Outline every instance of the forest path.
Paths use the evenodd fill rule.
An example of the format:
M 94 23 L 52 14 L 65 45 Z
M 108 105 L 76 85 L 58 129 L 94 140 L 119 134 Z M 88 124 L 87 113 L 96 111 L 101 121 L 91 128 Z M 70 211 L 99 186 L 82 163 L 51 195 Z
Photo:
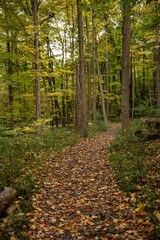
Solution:
M 142 219 L 138 217 L 136 212 L 133 207 L 129 204 L 129 198 L 127 198 L 124 192 L 120 191 L 113 177 L 111 164 L 108 160 L 108 148 L 115 136 L 115 131 L 119 125 L 113 125 L 108 131 L 97 136 L 93 139 L 84 141 L 66 149 L 51 159 L 46 161 L 47 168 L 43 174 L 43 182 L 41 190 L 33 197 L 34 206 L 34 210 L 30 215 L 30 225 L 28 230 L 25 234 L 29 236 L 29 239 L 62 240 L 72 240 L 80 239 L 89 240 L 96 239 L 100 240 L 115 239 L 148 239 Z

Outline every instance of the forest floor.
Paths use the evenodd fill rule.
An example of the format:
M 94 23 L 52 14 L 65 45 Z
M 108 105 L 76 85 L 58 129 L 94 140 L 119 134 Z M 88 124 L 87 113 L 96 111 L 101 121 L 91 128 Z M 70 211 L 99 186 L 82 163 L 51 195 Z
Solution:
M 41 177 L 43 182 L 40 190 L 32 197 L 34 210 L 28 214 L 30 225 L 23 234 L 31 239 L 60 240 L 71 240 L 82 239 L 87 240 L 97 239 L 101 240 L 114 239 L 149 239 L 149 235 L 153 228 L 153 226 L 148 220 L 143 218 L 145 216 L 139 214 L 134 207 L 130 205 L 130 200 L 124 192 L 119 189 L 114 177 L 111 164 L 108 160 L 109 152 L 108 148 L 110 144 L 114 139 L 116 130 L 119 125 L 115 124 L 108 131 L 101 134 L 92 139 L 87 139 L 71 147 L 68 147 L 60 153 L 53 156 L 49 159 L 45 159 L 46 168 Z M 39 178 L 37 185 L 41 180 Z

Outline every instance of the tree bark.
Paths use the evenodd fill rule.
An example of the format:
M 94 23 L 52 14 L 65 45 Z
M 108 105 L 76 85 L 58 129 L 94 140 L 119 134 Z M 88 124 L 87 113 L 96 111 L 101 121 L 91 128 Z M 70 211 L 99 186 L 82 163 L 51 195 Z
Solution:
M 33 5 L 33 14 L 34 22 L 35 32 L 34 37 L 35 37 L 34 41 L 35 47 L 35 81 L 36 99 L 36 120 L 39 121 L 41 118 L 41 108 L 40 91 L 40 64 L 39 47 L 39 37 L 38 20 L 38 12 L 39 2 L 38 0 L 34 0 Z M 37 132 L 40 136 L 42 129 L 40 123 L 38 122 L 37 131 Z
M 148 87 L 149 101 L 151 107 L 152 105 L 151 91 L 150 80 L 149 76 L 148 65 L 147 67 L 147 75 L 148 83 Z
M 93 49 L 94 65 L 94 88 L 96 88 L 96 67 L 97 65 L 97 69 L 99 85 L 101 95 L 102 105 L 102 110 L 104 119 L 104 123 L 107 128 L 107 117 L 106 115 L 105 104 L 103 90 L 101 79 L 99 63 L 98 59 L 98 55 L 96 43 L 96 32 L 95 19 L 96 13 L 95 9 L 95 5 L 93 5 L 92 10 L 92 16 L 93 32 Z M 93 105 L 95 104 L 94 102 Z M 95 89 L 94 90 L 95 92 Z M 95 112 L 95 109 L 94 110 Z
M 99 85 L 101 96 L 102 106 L 102 110 L 104 119 L 104 123 L 107 128 L 108 123 L 106 113 L 105 104 L 103 90 L 101 79 L 100 70 L 98 58 L 98 53 L 96 48 L 96 59 L 97 67 L 98 77 Z
M 87 41 L 87 45 L 88 57 L 87 55 L 88 59 L 87 69 L 88 75 L 88 109 L 90 113 L 91 110 L 91 52 L 90 54 L 91 50 L 89 38 L 89 33 L 88 18 L 86 14 L 85 18 L 86 24 L 86 29 Z
M 134 118 L 134 114 L 135 100 L 135 88 L 136 78 L 136 74 L 135 59 L 135 51 L 133 51 L 133 75 L 132 90 L 132 109 L 131 118 L 133 119 Z M 133 48 L 135 44 L 134 37 L 134 27 L 133 30 L 133 37 L 132 35 L 133 39 Z
M 50 126 L 49 117 L 48 104 L 48 100 L 47 91 L 45 79 L 43 76 L 43 81 L 45 96 L 45 102 L 46 110 L 46 114 L 48 122 L 47 121 L 48 126 Z
M 123 129 L 127 129 L 128 128 L 130 124 L 129 113 L 129 77 L 130 59 L 130 13 L 127 5 L 124 5 L 123 8 L 124 12 L 123 23 L 123 34 L 122 53 L 122 90 L 121 109 L 121 113 L 122 127 Z
M 73 119 L 73 124 L 75 124 L 75 75 L 74 71 L 75 67 L 74 59 L 75 51 L 75 42 L 74 38 L 75 32 L 75 26 L 74 11 L 74 5 L 72 5 L 72 50 L 71 54 L 72 58 L 72 87 L 73 95 L 72 93 L 73 105 L 72 111 Z
M 157 24 L 156 29 L 156 86 L 157 100 L 157 104 L 160 108 L 160 68 L 159 59 L 160 61 L 159 52 L 159 24 Z
M 10 126 L 13 127 L 13 82 L 12 78 L 13 70 L 13 65 L 12 61 L 9 56 L 8 59 L 8 69 L 7 69 L 9 85 L 8 87 L 9 95 L 9 110 L 11 115 L 10 116 L 10 120 L 9 118 L 10 124 Z M 11 44 L 9 39 L 10 35 L 8 28 L 6 28 L 6 32 L 7 42 L 6 44 L 7 50 L 8 55 L 10 55 L 11 51 Z M 8 16 L 6 2 L 4 6 L 5 11 L 5 15 L 6 27 L 8 24 Z
M 107 94 L 106 105 L 106 113 L 107 119 L 108 121 L 109 115 L 109 64 L 108 49 L 108 35 L 107 30 L 108 26 L 107 19 L 107 15 L 105 15 L 105 22 L 106 20 L 105 27 L 105 35 L 106 51 L 105 50 L 106 58 L 106 90 Z
M 87 108 L 86 90 L 85 75 L 85 66 L 84 49 L 83 31 L 82 14 L 82 12 L 80 8 L 81 0 L 77 0 L 77 5 L 78 23 L 78 29 L 79 47 L 79 51 L 80 69 L 80 78 L 82 93 L 81 97 L 82 99 L 82 127 L 80 132 L 81 136 L 86 137 L 88 136 L 88 125 Z
M 16 194 L 17 191 L 14 189 L 10 187 L 9 187 L 5 189 L 0 193 L 0 215 L 2 215 L 7 208 L 11 205 L 15 198 Z
M 93 34 L 93 122 L 95 126 L 96 124 L 96 33 L 95 18 L 95 5 L 93 5 L 92 10 L 92 18 Z M 92 2 L 92 0 L 91 0 L 91 4 Z
M 80 76 L 80 72 L 79 65 L 77 65 L 76 68 L 76 94 L 75 107 L 76 105 L 75 110 L 75 127 L 78 132 L 80 132 L 81 126 L 82 121 L 81 120 L 82 103 L 81 96 L 81 89 Z

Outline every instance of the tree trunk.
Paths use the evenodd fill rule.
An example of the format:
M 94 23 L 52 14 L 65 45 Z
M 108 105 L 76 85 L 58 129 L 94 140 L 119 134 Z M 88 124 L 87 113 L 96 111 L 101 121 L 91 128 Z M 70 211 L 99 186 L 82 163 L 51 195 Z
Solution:
M 38 20 L 38 10 L 39 4 L 38 0 L 34 0 L 33 5 L 33 12 L 34 22 L 35 32 L 34 36 L 35 36 L 34 42 L 35 46 L 35 81 L 36 99 L 36 119 L 38 122 L 41 118 L 41 109 L 40 92 L 40 65 L 39 48 L 39 37 Z M 40 135 L 42 130 L 40 123 L 38 123 L 37 129 L 37 133 Z
M 15 198 L 16 194 L 17 191 L 14 189 L 10 187 L 9 187 L 5 189 L 0 193 L 0 215 L 2 215 L 7 208 L 11 205 Z
M 127 5 L 124 5 L 123 7 L 124 11 L 123 24 L 123 34 L 122 53 L 122 90 L 121 109 L 122 127 L 123 129 L 127 129 L 128 128 L 130 124 L 129 113 L 129 77 L 130 59 L 130 15 L 129 10 Z
M 88 57 L 87 55 L 88 59 L 87 69 L 88 75 L 88 109 L 90 113 L 91 110 L 91 52 L 90 54 L 91 50 L 89 38 L 89 32 L 88 19 L 87 15 L 85 16 L 86 26 L 87 41 L 87 45 Z
M 93 5 L 92 10 L 92 17 L 93 33 L 93 122 L 95 126 L 96 124 L 96 33 L 95 18 L 95 5 Z M 91 2 L 92 4 L 92 1 Z
M 73 119 L 73 124 L 75 124 L 75 75 L 74 71 L 75 67 L 74 58 L 75 52 L 74 54 L 75 50 L 75 42 L 74 38 L 75 32 L 75 25 L 74 14 L 73 16 L 74 12 L 74 5 L 72 5 L 72 50 L 71 54 L 72 58 L 72 87 L 73 95 L 72 93 L 73 105 L 72 111 Z
M 133 50 L 133 75 L 132 90 L 132 110 L 131 117 L 133 120 L 134 114 L 135 100 L 135 90 L 136 76 L 135 60 L 135 53 Z M 133 37 L 132 35 L 133 39 L 133 48 L 135 44 L 134 39 L 134 27 L 133 30 Z
M 104 119 L 104 123 L 107 128 L 108 123 L 106 113 L 105 104 L 103 90 L 101 79 L 100 70 L 98 58 L 98 54 L 97 49 L 96 47 L 96 59 L 97 67 L 98 77 L 99 85 L 101 96 L 102 106 L 102 110 Z
M 45 79 L 43 76 L 43 81 L 45 96 L 45 102 L 46 110 L 46 114 L 48 122 L 47 121 L 48 126 L 50 126 L 49 117 L 48 104 L 48 100 L 47 91 Z
M 106 105 L 106 109 L 107 121 L 109 117 L 109 64 L 108 49 L 108 39 L 107 26 L 108 28 L 107 19 L 107 15 L 105 15 L 105 22 L 106 20 L 105 27 L 105 37 L 106 49 L 106 53 L 105 51 L 106 55 L 106 90 L 107 94 Z
M 156 51 L 155 49 L 156 53 L 156 86 L 157 100 L 157 104 L 160 108 L 160 68 L 159 59 L 160 61 L 159 52 L 159 24 L 157 24 L 156 29 Z M 157 16 L 158 18 L 158 1 L 156 0 L 155 3 L 156 1 Z
M 13 83 L 12 78 L 13 70 L 12 61 L 9 56 L 8 59 L 8 67 L 7 71 L 8 75 L 9 88 L 8 86 L 9 96 L 9 110 L 11 115 L 10 116 L 9 123 L 10 121 L 10 126 L 13 127 Z M 10 36 L 8 28 L 6 28 L 6 32 L 7 42 L 6 44 L 7 50 L 8 55 L 10 55 L 11 51 L 11 46 L 9 38 Z M 6 7 L 6 4 L 5 7 L 5 13 L 6 27 L 8 24 L 8 15 Z
M 151 93 L 150 81 L 149 76 L 148 65 L 147 68 L 147 72 L 148 86 L 149 100 L 150 106 L 152 106 L 152 102 Z
M 94 75 L 96 74 L 96 67 L 97 65 L 98 78 L 100 91 L 101 95 L 102 105 L 102 110 L 104 119 L 104 123 L 107 128 L 107 117 L 106 115 L 105 104 L 103 90 L 101 79 L 99 63 L 98 58 L 98 54 L 96 44 L 96 32 L 95 19 L 96 13 L 95 9 L 95 5 L 93 5 L 92 10 L 92 16 L 93 32 L 93 48 L 94 62 L 95 66 L 94 64 Z M 96 82 L 96 76 L 94 76 L 94 82 L 95 81 L 94 85 Z M 96 87 L 95 85 L 94 87 Z
M 81 89 L 80 76 L 80 72 L 79 65 L 77 65 L 76 70 L 76 96 L 75 107 L 76 105 L 75 110 L 75 127 L 78 132 L 80 132 L 82 122 L 81 119 L 82 104 L 81 95 Z
M 88 125 L 87 110 L 87 106 L 86 91 L 85 74 L 85 65 L 84 50 L 83 41 L 84 43 L 83 36 L 83 29 L 82 16 L 82 12 L 80 8 L 81 0 L 77 0 L 77 5 L 78 23 L 78 29 L 79 47 L 79 51 L 80 69 L 80 78 L 82 93 L 81 97 L 82 99 L 82 124 L 81 133 L 80 131 L 81 136 L 86 137 L 88 136 Z

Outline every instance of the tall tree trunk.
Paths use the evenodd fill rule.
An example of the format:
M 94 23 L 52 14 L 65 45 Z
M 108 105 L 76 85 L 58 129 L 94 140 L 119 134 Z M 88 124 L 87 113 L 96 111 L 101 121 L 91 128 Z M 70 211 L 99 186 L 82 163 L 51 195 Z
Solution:
M 91 52 L 90 54 L 91 50 L 90 44 L 89 33 L 88 19 L 87 15 L 85 16 L 86 26 L 87 41 L 87 45 L 88 57 L 87 55 L 88 59 L 87 69 L 88 75 L 88 109 L 90 113 L 91 110 Z
M 20 123 L 22 119 L 22 115 L 21 102 L 21 91 L 20 87 L 19 74 L 19 63 L 17 59 L 16 62 L 16 71 L 18 79 L 17 85 L 18 95 L 19 110 L 20 118 Z M 16 53 L 17 55 L 17 46 L 15 51 Z
M 143 76 L 142 80 L 143 78 L 142 87 L 142 99 L 145 100 L 145 54 L 143 54 Z M 144 47 L 143 50 L 144 51 L 145 51 Z
M 73 124 L 75 124 L 75 77 L 74 68 L 75 70 L 74 58 L 75 52 L 74 54 L 75 50 L 75 42 L 74 38 L 75 32 L 75 27 L 74 12 L 74 5 L 72 5 L 72 48 L 71 52 L 72 60 L 72 87 L 73 95 L 72 93 L 73 105 L 72 111 L 73 119 Z
M 156 53 L 156 86 L 157 100 L 157 104 L 160 108 L 160 65 L 159 60 L 160 62 L 159 51 L 159 47 L 160 49 L 159 44 L 160 44 L 159 39 L 159 24 L 157 24 L 156 29 L 156 51 L 155 49 Z M 157 17 L 159 17 L 158 6 L 158 0 L 155 0 L 156 9 L 156 13 Z
M 81 128 L 81 119 L 82 113 L 81 115 L 82 107 L 81 92 L 80 74 L 80 71 L 79 66 L 77 63 L 76 70 L 76 97 L 75 102 L 76 100 L 75 104 L 76 108 L 75 109 L 75 127 L 78 132 L 80 132 Z
M 88 136 L 88 125 L 87 110 L 87 106 L 86 91 L 85 74 L 85 66 L 84 49 L 83 31 L 82 14 L 82 12 L 80 8 L 81 0 L 77 0 L 77 4 L 78 22 L 78 29 L 79 47 L 79 51 L 80 69 L 80 78 L 82 93 L 81 97 L 82 99 L 82 122 L 81 133 L 80 131 L 81 136 L 86 137 Z
M 47 121 L 48 126 L 50 126 L 49 117 L 48 105 L 48 101 L 47 90 L 46 84 L 45 77 L 43 77 L 43 83 L 45 95 L 45 103 L 46 111 L 46 115 L 48 122 Z
M 108 49 L 108 34 L 107 30 L 108 26 L 107 19 L 107 13 L 105 16 L 105 35 L 106 51 L 105 50 L 106 58 L 106 90 L 107 94 L 106 105 L 106 109 L 107 121 L 109 117 L 109 64 Z
M 124 14 L 123 19 L 123 33 L 122 52 L 122 90 L 121 109 L 122 127 L 123 129 L 127 129 L 128 128 L 130 124 L 129 113 L 129 77 L 130 59 L 130 14 L 129 9 L 127 5 L 123 5 Z
M 101 80 L 100 69 L 99 65 L 98 56 L 97 47 L 96 49 L 96 61 L 97 67 L 98 77 L 99 85 L 101 96 L 102 106 L 102 110 L 104 119 L 104 123 L 107 128 L 108 121 L 107 120 L 105 105 L 104 97 L 102 84 Z
M 9 122 L 11 127 L 13 127 L 13 83 L 12 79 L 13 69 L 12 62 L 9 55 L 8 59 L 8 67 L 7 71 L 8 75 L 8 80 L 9 84 L 8 88 L 9 94 L 9 100 L 8 98 L 9 104 L 9 110 L 11 115 L 10 116 Z M 11 50 L 11 44 L 9 38 L 9 34 L 10 36 L 8 28 L 6 28 L 6 33 L 7 41 L 6 45 L 8 56 L 9 54 L 10 56 Z M 5 15 L 6 27 L 8 24 L 8 15 L 6 6 L 6 2 L 5 5 Z
M 69 127 L 69 97 L 67 91 L 66 93 L 66 122 Z M 66 72 L 66 90 L 68 90 L 68 75 Z
M 93 5 L 92 10 L 92 17 L 93 33 L 93 122 L 95 126 L 96 124 L 96 33 L 95 18 L 96 13 L 95 12 L 95 5 Z M 92 0 L 91 0 L 91 4 L 92 2 Z
M 94 71 L 96 71 L 96 67 L 97 65 L 98 78 L 100 91 L 101 95 L 102 105 L 102 109 L 104 120 L 105 125 L 107 128 L 107 117 L 106 115 L 105 104 L 103 90 L 102 84 L 101 80 L 100 69 L 98 58 L 98 54 L 96 44 L 96 32 L 95 19 L 96 13 L 95 9 L 95 5 L 93 5 L 92 10 L 92 16 L 93 32 L 93 47 L 94 47 L 93 51 L 95 55 L 94 56 L 94 64 L 97 64 L 94 67 Z M 96 76 L 94 76 L 94 77 L 96 81 Z
M 65 103 L 65 98 L 64 83 L 63 81 L 64 77 L 64 73 L 62 73 L 61 78 L 61 82 L 62 98 L 62 107 L 61 122 L 61 126 L 64 127 L 65 127 L 66 122 L 66 118 Z M 63 41 L 62 46 L 62 67 L 64 67 L 65 57 L 65 46 Z
M 148 90 L 149 98 L 149 102 L 150 106 L 152 106 L 152 102 L 151 93 L 150 81 L 149 77 L 149 73 L 148 66 L 147 67 L 147 72 L 148 86 Z
M 133 50 L 133 75 L 132 90 L 132 111 L 131 116 L 132 120 L 134 116 L 134 112 L 135 100 L 135 90 L 136 76 L 135 60 L 135 53 Z M 132 35 L 133 41 L 133 48 L 135 44 L 134 39 L 134 27 L 133 30 L 133 37 Z
M 153 99 L 154 106 L 157 105 L 157 101 L 156 88 L 156 71 L 155 67 L 156 59 L 156 51 L 157 50 L 153 49 L 153 64 L 154 62 L 153 66 L 154 70 L 153 71 L 153 93 L 154 101 Z
M 34 0 L 33 5 L 33 15 L 34 19 L 35 35 L 34 43 L 35 45 L 35 81 L 36 99 L 36 119 L 38 122 L 41 118 L 41 109 L 40 92 L 40 65 L 39 48 L 39 37 L 38 20 L 38 12 L 39 2 L 38 0 Z M 40 136 L 42 130 L 41 127 L 40 123 L 39 122 L 37 128 L 37 132 Z

